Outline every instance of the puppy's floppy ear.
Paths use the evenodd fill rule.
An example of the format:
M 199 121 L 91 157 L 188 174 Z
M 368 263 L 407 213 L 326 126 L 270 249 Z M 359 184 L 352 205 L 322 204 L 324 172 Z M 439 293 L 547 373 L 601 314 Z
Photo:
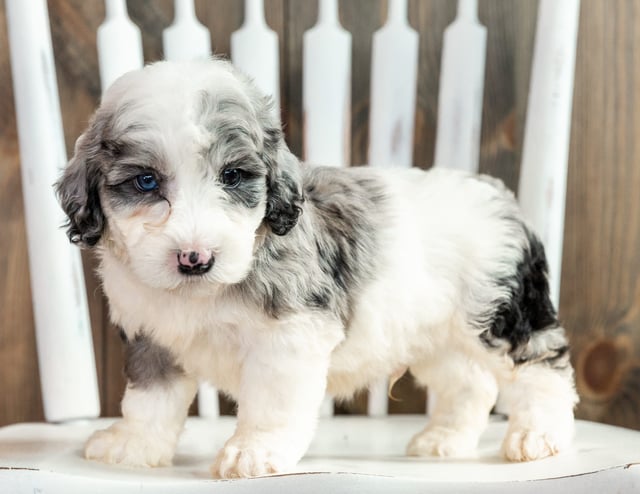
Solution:
M 86 132 L 77 139 L 75 147 L 74 155 L 67 165 L 61 178 L 55 185 L 57 195 L 62 208 L 68 217 L 67 228 L 67 234 L 71 242 L 86 247 L 92 247 L 100 240 L 105 224 L 105 219 L 102 209 L 99 196 L 99 188 L 103 178 L 99 164 L 98 155 L 101 149 L 101 136 L 104 125 L 103 118 L 97 113 Z
M 280 123 L 274 112 L 274 103 L 272 98 L 264 95 L 250 78 L 230 65 L 227 65 L 230 71 L 242 85 L 253 109 L 249 118 L 252 136 L 262 143 L 260 155 L 268 170 L 266 180 L 267 190 L 267 201 L 264 221 L 271 229 L 274 234 L 282 236 L 287 234 L 296 224 L 301 213 L 304 200 L 301 181 L 301 164 L 289 150 L 284 140 Z
M 281 236 L 287 234 L 296 224 L 301 213 L 304 200 L 301 183 L 301 165 L 297 158 L 290 152 L 283 139 L 281 130 L 275 126 L 270 126 L 265 129 L 264 149 L 263 158 L 269 169 L 267 180 L 268 193 L 265 220 L 275 234 Z

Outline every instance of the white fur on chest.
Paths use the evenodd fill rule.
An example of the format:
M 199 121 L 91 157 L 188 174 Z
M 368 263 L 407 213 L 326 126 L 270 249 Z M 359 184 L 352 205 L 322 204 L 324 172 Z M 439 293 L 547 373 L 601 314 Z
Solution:
M 104 288 L 109 300 L 112 321 L 124 330 L 130 339 L 138 332 L 143 332 L 151 337 L 154 342 L 169 349 L 179 365 L 188 373 L 199 379 L 209 380 L 218 387 L 233 394 L 239 387 L 243 364 L 252 354 L 259 353 L 268 367 L 270 359 L 277 360 L 282 353 L 288 352 L 313 355 L 317 353 L 327 355 L 343 338 L 343 327 L 334 318 L 317 313 L 292 314 L 281 319 L 275 319 L 261 312 L 243 305 L 240 301 L 229 297 L 222 297 L 220 291 L 211 290 L 196 297 L 149 288 L 137 281 L 121 262 L 107 255 L 102 258 L 101 269 Z
M 202 379 L 211 379 L 215 377 L 222 381 L 217 385 L 236 387 L 243 345 L 243 341 L 248 339 L 247 332 L 263 323 L 259 314 L 251 313 L 236 305 L 221 304 L 219 294 L 210 288 L 206 296 L 183 296 L 178 292 L 169 292 L 144 285 L 118 260 L 107 254 L 102 257 L 101 272 L 105 292 L 109 300 L 111 318 L 114 324 L 122 328 L 130 339 L 140 331 L 150 336 L 154 342 L 167 348 L 186 371 Z

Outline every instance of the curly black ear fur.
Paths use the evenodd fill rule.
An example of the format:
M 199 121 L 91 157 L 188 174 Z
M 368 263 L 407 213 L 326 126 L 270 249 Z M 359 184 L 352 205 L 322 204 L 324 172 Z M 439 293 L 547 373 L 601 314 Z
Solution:
M 264 153 L 263 157 L 269 168 L 269 173 L 267 177 L 268 194 L 265 221 L 270 227 L 273 233 L 280 236 L 285 235 L 295 226 L 302 211 L 302 205 L 304 201 L 301 184 L 301 174 L 300 163 L 288 149 L 282 137 L 282 132 L 278 129 L 272 127 L 265 130 Z
M 282 236 L 287 234 L 295 226 L 302 211 L 303 198 L 300 162 L 289 150 L 284 140 L 279 120 L 275 117 L 273 99 L 261 92 L 252 80 L 240 71 L 230 66 L 230 70 L 243 85 L 247 95 L 251 101 L 253 122 L 258 124 L 254 129 L 257 134 L 255 137 L 262 142 L 260 157 L 267 166 L 268 172 L 266 180 L 267 190 L 267 202 L 264 220 L 274 234 Z
M 97 157 L 101 146 L 100 141 L 101 127 L 99 118 L 95 118 L 86 132 L 77 140 L 74 155 L 68 164 L 61 178 L 55 185 L 57 196 L 62 207 L 68 218 L 66 225 L 68 237 L 72 243 L 85 247 L 91 247 L 97 244 L 101 237 L 105 226 L 105 219 L 100 202 L 99 189 L 102 179 L 102 175 Z

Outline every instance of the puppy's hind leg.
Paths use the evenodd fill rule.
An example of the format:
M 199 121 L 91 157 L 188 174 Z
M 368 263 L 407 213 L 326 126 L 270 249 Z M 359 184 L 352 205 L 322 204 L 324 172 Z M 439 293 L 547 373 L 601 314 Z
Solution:
M 573 378 L 573 371 L 569 363 L 568 349 L 563 328 L 552 328 L 540 333 L 533 338 L 527 349 L 546 348 L 545 352 L 534 359 L 517 365 L 510 378 L 500 381 L 500 408 L 509 415 L 509 427 L 502 446 L 502 452 L 507 459 L 514 461 L 523 461 L 534 460 L 553 455 L 568 448 L 574 435 L 574 407 L 578 400 Z M 545 344 L 535 340 L 546 340 Z M 549 340 L 554 344 L 548 345 Z
M 412 366 L 411 371 L 419 382 L 426 385 L 436 396 L 435 406 L 424 430 L 414 436 L 408 445 L 407 454 L 413 456 L 431 456 L 460 457 L 473 456 L 477 447 L 479 438 L 487 425 L 489 413 L 495 403 L 498 390 L 496 379 L 493 374 L 479 363 L 472 360 L 470 356 L 462 353 L 448 352 L 446 357 L 423 365 Z

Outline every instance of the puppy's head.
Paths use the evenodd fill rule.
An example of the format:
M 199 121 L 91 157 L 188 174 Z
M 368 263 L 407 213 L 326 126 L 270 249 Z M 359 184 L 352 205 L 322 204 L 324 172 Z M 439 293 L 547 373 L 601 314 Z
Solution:
M 299 163 L 288 150 L 268 99 L 226 62 L 214 60 L 206 62 L 177 63 L 161 62 L 124 75 L 109 88 L 87 129 L 77 140 L 74 154 L 57 186 L 58 197 L 68 217 L 68 235 L 72 242 L 116 255 L 143 282 L 154 287 L 171 289 L 194 283 L 237 283 L 250 271 L 258 231 L 285 236 L 296 224 L 302 202 Z

